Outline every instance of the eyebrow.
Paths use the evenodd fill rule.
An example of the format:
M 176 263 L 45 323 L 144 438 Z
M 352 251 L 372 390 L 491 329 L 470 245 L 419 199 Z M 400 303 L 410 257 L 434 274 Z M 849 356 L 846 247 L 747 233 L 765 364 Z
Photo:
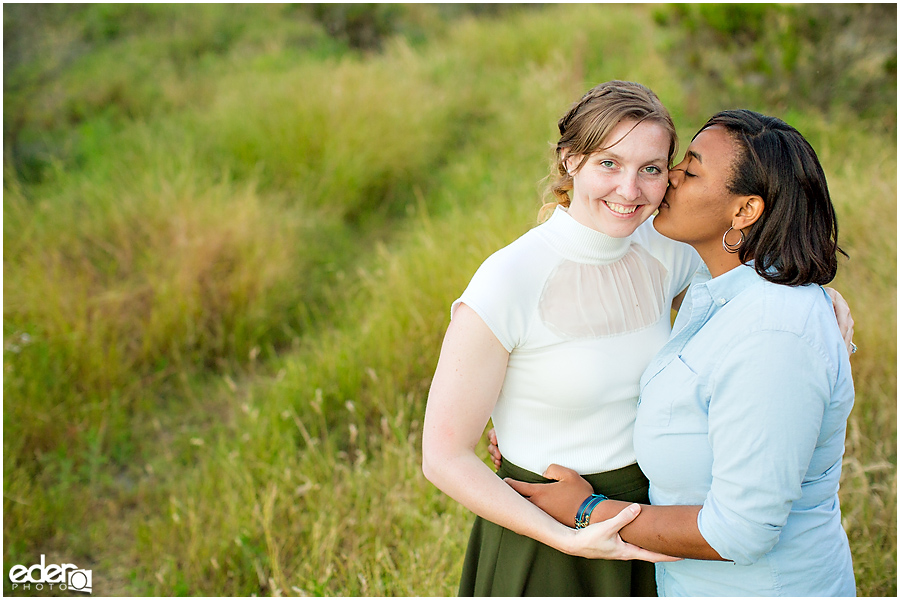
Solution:
M 620 161 L 624 160 L 622 156 L 608 149 L 606 150 L 601 149 L 594 152 L 597 154 L 601 154 L 615 159 Z M 668 162 L 666 157 L 658 157 L 649 160 L 648 163 L 660 162 L 664 164 Z
M 703 162 L 702 156 L 698 153 L 694 151 L 688 149 L 687 154 L 695 158 L 702 164 Z

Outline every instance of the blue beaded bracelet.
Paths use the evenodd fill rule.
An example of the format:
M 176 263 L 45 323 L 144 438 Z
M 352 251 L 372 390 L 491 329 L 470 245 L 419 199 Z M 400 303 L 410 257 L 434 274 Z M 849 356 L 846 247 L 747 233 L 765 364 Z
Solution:
M 590 517 L 593 510 L 599 503 L 609 498 L 601 494 L 593 494 L 585 499 L 581 505 L 577 513 L 575 524 L 575 529 L 581 529 L 588 526 L 590 523 Z

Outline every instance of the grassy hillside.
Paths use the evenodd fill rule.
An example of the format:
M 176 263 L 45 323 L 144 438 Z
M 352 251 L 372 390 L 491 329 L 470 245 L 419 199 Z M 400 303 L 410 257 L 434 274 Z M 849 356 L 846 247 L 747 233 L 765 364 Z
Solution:
M 896 596 L 896 10 L 785 7 L 511 6 L 368 5 L 276 6 L 250 5 L 4 5 L 4 570 L 39 559 L 93 569 L 95 593 L 103 595 L 453 595 L 472 516 L 425 481 L 420 472 L 421 419 L 449 308 L 484 258 L 534 225 L 557 117 L 589 86 L 616 77 L 652 86 L 673 113 L 683 144 L 716 109 L 743 106 L 783 117 L 807 136 L 820 154 L 839 213 L 841 245 L 849 253 L 834 284 L 852 304 L 860 353 L 852 358 L 858 398 L 849 425 L 841 499 L 860 595 Z M 810 73 L 834 74 L 827 87 Z

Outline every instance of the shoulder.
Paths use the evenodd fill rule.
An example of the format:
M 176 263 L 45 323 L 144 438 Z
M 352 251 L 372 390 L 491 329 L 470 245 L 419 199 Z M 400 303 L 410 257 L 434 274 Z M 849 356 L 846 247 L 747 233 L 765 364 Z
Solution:
M 822 325 L 821 321 L 832 322 L 836 325 L 832 303 L 822 287 L 818 285 L 790 286 L 772 283 L 759 277 L 755 284 L 749 299 L 757 304 L 760 315 L 759 325 L 769 328 L 789 330 L 799 334 L 810 328 Z
M 768 336 L 781 340 L 780 344 L 785 344 L 788 336 L 795 339 L 794 345 L 809 347 L 831 369 L 837 369 L 842 362 L 842 354 L 846 354 L 844 343 L 837 324 L 833 306 L 829 297 L 820 285 L 789 286 L 772 283 L 759 277 L 742 300 L 741 309 L 746 312 L 748 334 L 758 338 Z
M 523 344 L 526 340 L 541 292 L 548 276 L 561 259 L 535 233 L 536 227 L 507 246 L 495 252 L 485 260 L 473 276 L 462 296 L 451 305 L 451 318 L 456 307 L 461 303 L 465 303 L 478 314 L 508 351 Z
M 491 254 L 481 265 L 474 276 L 473 281 L 477 278 L 494 287 L 513 284 L 534 282 L 536 270 L 541 264 L 555 264 L 558 259 L 538 233 L 539 226 L 527 232 L 508 245 Z

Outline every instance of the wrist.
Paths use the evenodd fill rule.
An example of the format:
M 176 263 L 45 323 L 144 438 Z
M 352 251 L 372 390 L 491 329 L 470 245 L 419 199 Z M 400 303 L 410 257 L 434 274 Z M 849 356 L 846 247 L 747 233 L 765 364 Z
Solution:
M 615 516 L 630 503 L 616 500 L 608 500 L 595 507 L 590 516 L 589 524 L 599 523 L 609 519 Z
M 577 555 L 578 543 L 577 531 L 570 527 L 562 526 L 566 529 L 559 540 L 558 545 L 554 548 L 562 552 L 569 555 Z
M 585 527 L 591 523 L 591 519 L 594 509 L 601 503 L 607 499 L 606 495 L 598 494 L 590 494 L 581 504 L 576 514 L 575 523 L 575 528 L 580 529 Z

